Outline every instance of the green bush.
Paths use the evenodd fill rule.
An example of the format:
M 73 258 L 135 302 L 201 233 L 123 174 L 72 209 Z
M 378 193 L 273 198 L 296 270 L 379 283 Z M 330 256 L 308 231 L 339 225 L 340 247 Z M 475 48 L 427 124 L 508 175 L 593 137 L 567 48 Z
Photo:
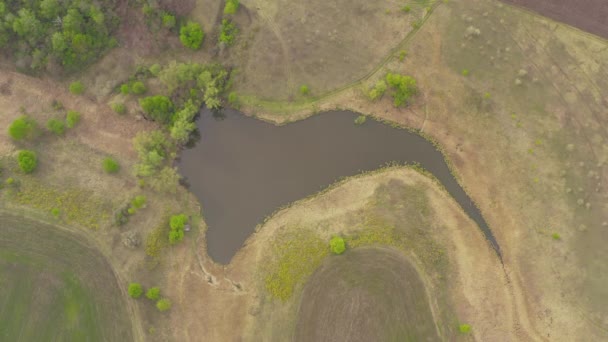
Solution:
M 64 122 L 60 120 L 56 119 L 49 119 L 47 122 L 47 129 L 56 135 L 63 135 L 65 132 L 66 126 Z
M 146 297 L 149 299 L 157 301 L 160 297 L 160 288 L 158 287 L 153 287 L 149 289 L 148 290 L 146 293 Z
M 236 13 L 239 7 L 240 0 L 227 0 L 224 9 L 224 14 L 227 15 L 232 15 Z
M 129 296 L 136 299 L 140 297 L 142 295 L 143 291 L 142 285 L 138 283 L 130 283 L 128 287 L 128 292 Z
M 470 72 L 468 69 L 463 69 L 461 73 L 463 76 L 468 76 Z
M 130 92 L 130 88 L 129 84 L 125 83 L 120 86 L 120 92 L 125 95 L 128 95 Z
M 126 113 L 126 106 L 122 103 L 117 102 L 111 104 L 111 109 L 112 107 L 113 111 L 117 113 L 117 114 L 121 114 L 121 115 Z
M 194 50 L 198 50 L 203 42 L 204 37 L 204 33 L 199 23 L 190 21 L 188 23 L 180 28 L 180 40 L 184 46 Z
M 22 171 L 27 174 L 32 172 L 36 169 L 37 165 L 37 157 L 35 152 L 28 150 L 20 150 L 17 157 L 19 166 Z
M 10 125 L 8 131 L 9 134 L 12 139 L 17 141 L 26 139 L 30 139 L 34 138 L 37 134 L 38 128 L 37 123 L 32 119 L 24 115 L 14 120 Z
M 71 110 L 69 110 L 66 115 L 66 125 L 68 128 L 72 128 L 77 124 L 80 122 L 81 115 L 79 112 Z
M 558 233 L 553 233 L 552 236 L 553 239 L 556 240 L 561 240 L 561 235 Z
M 381 98 L 384 94 L 387 88 L 387 83 L 383 80 L 378 80 L 374 86 L 370 91 L 368 95 L 370 99 L 370 100 L 374 101 Z
M 337 255 L 341 254 L 346 250 L 346 246 L 345 241 L 342 237 L 336 236 L 330 240 L 330 248 L 331 252 Z
M 409 13 L 411 11 L 411 7 L 407 5 L 405 7 L 404 5 L 401 9 L 401 11 L 406 12 L 404 13 Z
M 172 305 L 171 301 L 168 299 L 165 298 L 158 300 L 156 304 L 157 309 L 162 312 L 166 311 L 170 309 Z
M 69 90 L 72 94 L 79 95 L 83 93 L 85 89 L 83 84 L 79 81 L 74 81 L 76 82 L 72 82 L 69 87 Z
M 308 95 L 309 93 L 309 87 L 306 85 L 302 85 L 299 90 L 302 95 Z
M 459 325 L 459 332 L 463 334 L 467 334 L 470 333 L 471 329 L 472 329 L 470 325 L 468 324 L 463 324 Z
M 171 29 L 175 27 L 176 23 L 176 17 L 172 15 L 167 13 L 163 15 L 162 20 L 163 26 L 168 29 Z
M 160 95 L 145 97 L 139 101 L 140 105 L 145 113 L 149 115 L 153 120 L 163 124 L 168 124 L 171 120 L 173 112 L 174 106 L 172 102 L 168 97 Z
M 162 69 L 162 67 L 158 64 L 153 64 L 153 65 L 149 67 L 149 70 L 152 75 L 156 77 L 157 76 L 158 76 Z
M 386 77 L 386 81 L 393 89 L 394 106 L 398 107 L 404 104 L 407 105 L 411 97 L 417 93 L 417 88 L 415 79 L 409 76 L 400 75 L 398 74 L 388 73 Z
M 133 141 L 134 147 L 138 154 L 139 161 L 135 166 L 135 175 L 142 177 L 147 177 L 152 176 L 159 172 L 163 167 L 168 156 L 169 151 L 172 146 L 170 142 L 165 136 L 162 131 L 157 130 L 149 132 L 144 131 L 137 134 Z
M 366 116 L 364 115 L 359 115 L 354 121 L 355 125 L 361 125 L 365 123 L 366 121 Z
M 146 196 L 142 195 L 137 195 L 131 202 L 131 207 L 137 210 L 142 208 L 145 207 L 147 201 Z
M 238 32 L 238 30 L 235 24 L 228 20 L 227 19 L 223 19 L 221 25 L 221 30 L 219 38 L 219 41 L 224 43 L 229 46 L 233 44 L 235 40 L 235 38 Z
M 170 224 L 169 243 L 174 244 L 182 240 L 184 236 L 184 229 L 185 225 L 188 221 L 187 215 L 182 214 L 178 214 L 180 215 L 175 215 L 171 216 L 170 220 Z
M 136 81 L 132 83 L 130 88 L 131 92 L 132 93 L 138 95 L 144 94 L 147 90 L 147 89 L 143 82 L 139 81 Z
M 112 174 L 116 173 L 120 170 L 120 166 L 116 160 L 110 157 L 106 157 L 102 162 L 103 168 L 106 173 Z

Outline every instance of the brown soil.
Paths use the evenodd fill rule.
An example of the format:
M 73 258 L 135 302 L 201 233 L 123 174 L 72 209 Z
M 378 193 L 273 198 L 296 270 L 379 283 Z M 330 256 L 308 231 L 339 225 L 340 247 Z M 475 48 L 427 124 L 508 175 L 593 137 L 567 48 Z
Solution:
M 501 1 L 523 7 L 558 21 L 560 21 L 608 39 L 608 3 L 604 0 L 504 0 Z

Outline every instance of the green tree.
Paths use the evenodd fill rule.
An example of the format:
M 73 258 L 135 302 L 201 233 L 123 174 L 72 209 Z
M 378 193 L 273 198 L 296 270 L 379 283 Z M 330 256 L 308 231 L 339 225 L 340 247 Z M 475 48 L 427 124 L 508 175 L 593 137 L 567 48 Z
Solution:
M 129 296 L 136 299 L 140 297 L 142 295 L 143 291 L 142 285 L 139 283 L 130 283 L 128 287 L 128 292 Z
M 32 139 L 37 135 L 38 127 L 37 123 L 32 119 L 24 115 L 14 120 L 9 127 L 8 132 L 10 137 L 14 140 L 18 141 L 26 139 Z
M 165 298 L 158 300 L 156 304 L 157 309 L 162 312 L 166 311 L 170 309 L 172 305 L 171 301 L 168 299 Z
M 194 50 L 198 50 L 203 42 L 204 37 L 204 33 L 200 25 L 200 24 L 190 21 L 185 25 L 180 28 L 180 40 L 184 46 Z
M 48 20 L 55 19 L 58 15 L 61 9 L 61 8 L 57 0 L 44 0 L 40 1 L 40 13 L 42 17 Z
M 345 241 L 342 237 L 336 236 L 335 236 L 331 238 L 330 243 L 330 249 L 334 254 L 339 255 L 343 253 L 346 249 L 346 246 Z
M 84 85 L 79 81 L 74 81 L 76 82 L 72 82 L 69 87 L 69 91 L 73 94 L 78 95 L 82 94 L 84 91 Z
M 14 32 L 19 36 L 31 42 L 36 41 L 40 35 L 43 28 L 43 26 L 40 21 L 36 18 L 35 14 L 28 8 L 21 8 L 18 12 L 18 16 L 13 20 L 12 27 Z
M 36 169 L 37 165 L 37 157 L 35 152 L 28 150 L 20 150 L 17 157 L 19 168 L 26 174 L 31 173 Z
M 56 119 L 52 118 L 54 119 L 49 119 L 47 122 L 47 129 L 53 133 L 60 136 L 64 134 L 65 132 L 66 126 L 64 122 L 60 120 Z
M 387 83 L 383 80 L 378 80 L 374 86 L 370 91 L 368 95 L 371 100 L 373 101 L 381 98 L 384 94 L 387 88 Z
M 142 195 L 137 195 L 131 202 L 131 207 L 135 209 L 140 209 L 144 207 L 145 207 L 147 199 L 146 200 L 146 196 Z
M 145 113 L 149 115 L 153 120 L 163 124 L 167 124 L 171 121 L 171 117 L 173 113 L 173 109 L 174 107 L 172 101 L 168 97 L 160 95 L 145 97 L 139 101 L 140 105 Z
M 170 224 L 169 243 L 174 244 L 182 240 L 184 236 L 184 229 L 185 225 L 188 221 L 187 215 L 182 214 L 178 214 L 180 215 L 175 215 L 171 216 L 170 220 Z
M 73 110 L 69 110 L 66 115 L 66 124 L 68 128 L 73 128 L 77 124 L 80 122 L 81 114 L 78 112 Z
M 157 301 L 160 297 L 160 288 L 158 287 L 153 287 L 149 289 L 148 290 L 146 293 L 146 297 L 149 299 Z
M 386 80 L 389 86 L 391 86 L 394 90 L 393 92 L 394 104 L 396 107 L 400 106 L 404 104 L 407 105 L 411 97 L 417 93 L 417 88 L 416 81 L 413 77 L 398 74 L 388 73 L 386 77 Z
M 103 168 L 106 173 L 112 174 L 116 173 L 120 170 L 120 166 L 118 162 L 114 159 L 110 157 L 107 157 L 103 159 L 102 164 Z

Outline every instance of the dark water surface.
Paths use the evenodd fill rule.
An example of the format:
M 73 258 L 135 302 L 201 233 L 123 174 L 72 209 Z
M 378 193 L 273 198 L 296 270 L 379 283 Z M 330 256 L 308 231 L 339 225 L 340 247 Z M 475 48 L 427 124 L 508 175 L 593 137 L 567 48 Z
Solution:
M 225 110 L 220 119 L 205 109 L 197 123 L 202 138 L 195 146 L 182 152 L 178 168 L 202 204 L 205 220 L 208 225 L 207 237 L 208 253 L 217 262 L 227 264 L 260 222 L 279 207 L 310 195 L 330 185 L 340 178 L 379 168 L 389 162 L 417 162 L 437 177 L 453 197 L 479 226 L 498 253 L 498 245 L 479 211 L 451 174 L 440 152 L 427 140 L 416 134 L 371 120 L 358 127 L 353 122 L 357 114 L 350 112 L 329 112 L 283 126 L 275 126 L 231 110 Z

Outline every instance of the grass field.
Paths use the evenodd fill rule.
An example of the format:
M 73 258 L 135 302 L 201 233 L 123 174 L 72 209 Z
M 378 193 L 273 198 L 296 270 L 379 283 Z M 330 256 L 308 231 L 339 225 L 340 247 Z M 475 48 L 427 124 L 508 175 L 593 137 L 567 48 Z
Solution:
M 0 282 L 3 290 L 0 297 L 0 336 L 3 341 L 40 341 L 44 340 L 79 341 L 105 341 L 132 340 L 131 319 L 127 313 L 125 298 L 111 267 L 102 255 L 93 248 L 57 228 L 0 212 L 0 220 L 2 227 L 0 234 Z
M 357 341 L 437 341 L 439 337 L 424 285 L 413 265 L 398 251 L 379 248 L 357 248 L 342 255 L 328 258 L 315 272 L 305 286 L 299 308 L 294 341 L 334 341 L 338 340 Z

